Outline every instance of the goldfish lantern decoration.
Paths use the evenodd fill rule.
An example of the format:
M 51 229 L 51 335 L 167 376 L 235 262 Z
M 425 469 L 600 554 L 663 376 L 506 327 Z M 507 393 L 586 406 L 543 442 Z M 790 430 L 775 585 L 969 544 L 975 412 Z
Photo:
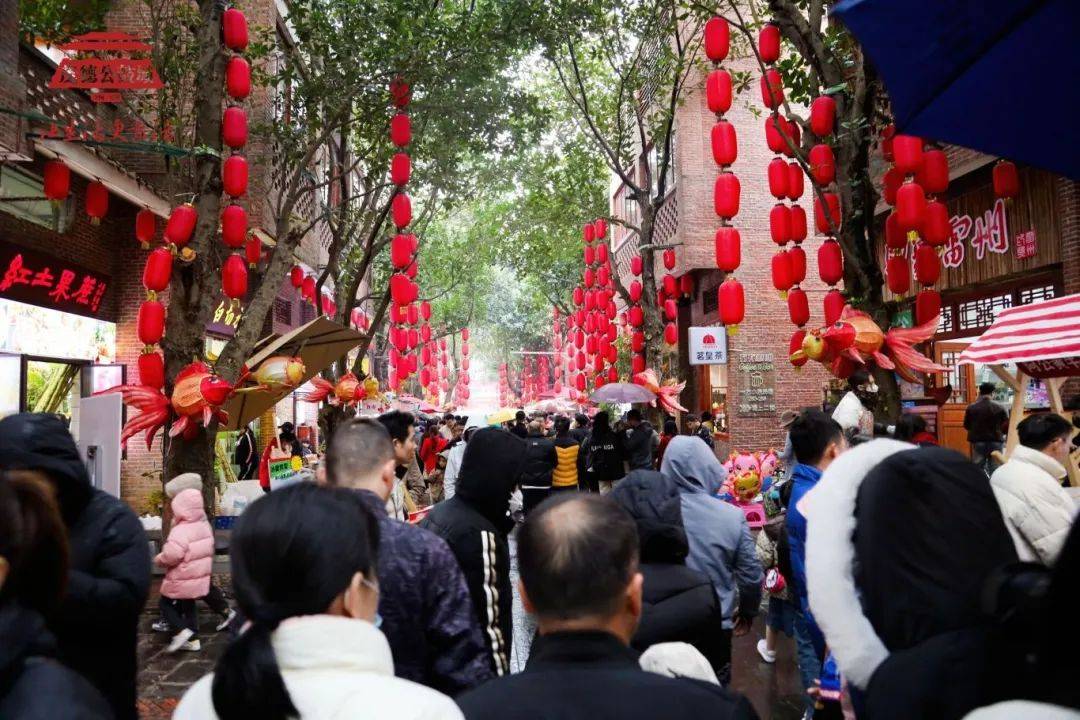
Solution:
M 222 423 L 228 422 L 228 416 L 221 408 L 234 393 L 233 385 L 215 375 L 206 363 L 197 361 L 186 366 L 178 374 L 175 380 L 171 397 L 165 396 L 159 388 L 148 385 L 122 385 L 107 389 L 95 394 L 120 393 L 125 404 L 139 411 L 128 420 L 123 429 L 121 439 L 122 445 L 126 445 L 127 440 L 140 432 L 144 432 L 148 450 L 157 433 L 169 419 L 171 414 L 178 416 L 171 426 L 168 433 L 170 437 L 182 436 L 188 440 L 193 439 L 200 426 L 207 427 L 215 420 Z
M 920 324 L 912 328 L 893 328 L 885 332 L 866 314 L 846 305 L 839 320 L 830 326 L 809 331 L 803 340 L 801 349 L 791 354 L 793 360 L 806 357 L 826 365 L 837 377 L 846 378 L 855 365 L 864 365 L 872 361 L 885 370 L 894 370 L 906 380 L 916 382 L 913 371 L 925 373 L 942 372 L 946 369 L 913 349 L 914 345 L 927 341 L 935 334 L 938 322 L 938 315 L 919 320 Z
M 650 404 L 655 407 L 659 401 L 660 407 L 670 414 L 677 412 L 687 412 L 686 408 L 682 407 L 678 400 L 680 394 L 685 387 L 686 382 L 678 383 L 672 380 L 660 382 L 653 370 L 649 369 L 641 371 L 636 371 L 632 378 L 634 383 L 642 386 L 654 393 L 657 397 Z M 640 357 L 644 363 L 644 357 L 636 354 L 635 358 Z
M 270 357 L 259 364 L 255 371 L 242 375 L 241 382 L 248 380 L 254 380 L 256 385 L 242 388 L 242 391 L 262 391 L 273 392 L 287 390 L 292 390 L 303 384 L 306 367 L 301 357 L 283 355 Z

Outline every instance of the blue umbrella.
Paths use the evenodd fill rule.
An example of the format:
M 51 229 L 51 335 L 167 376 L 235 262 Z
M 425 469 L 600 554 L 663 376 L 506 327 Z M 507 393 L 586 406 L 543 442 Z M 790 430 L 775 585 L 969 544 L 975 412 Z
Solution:
M 886 84 L 898 131 L 944 142 L 949 142 L 1039 167 L 1073 178 L 1080 178 L 1080 143 L 1077 138 L 1074 86 L 1080 74 L 1080 58 L 1073 43 L 1080 24 L 1080 0 L 842 0 L 833 10 L 863 47 Z

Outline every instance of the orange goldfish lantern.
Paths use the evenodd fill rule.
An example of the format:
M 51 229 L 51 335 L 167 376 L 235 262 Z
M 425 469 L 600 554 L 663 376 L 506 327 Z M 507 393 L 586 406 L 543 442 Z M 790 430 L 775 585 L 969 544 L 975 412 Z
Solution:
M 303 383 L 306 367 L 302 359 L 296 356 L 282 356 L 271 356 L 263 361 L 254 372 L 246 373 L 241 377 L 241 381 L 252 379 L 256 381 L 256 385 L 243 388 L 244 391 L 264 390 L 268 392 L 294 389 Z
M 654 393 L 661 406 L 667 412 L 673 415 L 676 411 L 687 412 L 686 408 L 681 406 L 678 399 L 680 393 L 685 387 L 686 383 L 675 383 L 672 379 L 661 384 L 652 368 L 633 375 L 633 382 L 644 387 Z M 653 401 L 652 405 L 655 406 L 657 401 Z
M 318 376 L 311 379 L 311 383 L 316 386 L 316 390 L 305 394 L 302 398 L 307 402 L 317 403 L 325 400 L 332 405 L 339 406 L 357 405 L 369 396 L 365 386 L 354 374 L 350 372 L 343 376 L 334 384 Z
M 189 440 L 197 435 L 199 424 L 207 428 L 215 418 L 220 423 L 227 422 L 228 416 L 221 408 L 235 392 L 233 385 L 214 374 L 210 367 L 202 361 L 196 361 L 184 367 L 176 377 L 171 397 L 165 395 L 158 389 L 144 385 L 121 385 L 96 393 L 101 394 L 117 392 L 121 393 L 125 404 L 140 411 L 124 425 L 121 438 L 122 444 L 139 432 L 145 431 L 148 450 L 157 433 L 170 418 L 170 412 L 174 412 L 178 417 L 171 426 L 168 434 L 171 438 L 180 435 Z
M 864 365 L 871 360 L 883 369 L 894 370 L 908 381 L 917 381 L 912 371 L 924 373 L 941 372 L 947 369 L 915 350 L 912 346 L 933 338 L 940 318 L 935 317 L 923 324 L 912 328 L 893 328 L 885 333 L 869 315 L 845 305 L 839 320 L 832 325 L 807 332 L 800 347 L 790 354 L 792 363 L 808 358 L 824 364 L 839 378 L 847 378 L 857 365 Z

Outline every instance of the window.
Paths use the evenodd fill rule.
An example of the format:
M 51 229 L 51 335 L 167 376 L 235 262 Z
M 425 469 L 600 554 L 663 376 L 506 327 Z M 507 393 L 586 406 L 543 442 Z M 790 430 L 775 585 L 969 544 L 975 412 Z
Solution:
M 1024 305 L 1052 299 L 1056 297 L 1055 286 L 1051 284 L 1021 289 L 1018 293 L 1018 305 Z
M 958 312 L 959 329 L 963 331 L 976 330 L 990 326 L 1000 311 L 1012 307 L 1012 293 L 973 300 L 959 304 L 957 308 Z
M 702 291 L 701 297 L 702 299 L 702 312 L 707 315 L 718 311 L 718 295 L 719 285 L 713 285 Z
M 273 313 L 274 321 L 286 325 L 291 325 L 292 321 L 292 302 L 282 298 L 275 298 L 273 305 Z
M 55 232 L 62 233 L 69 228 L 74 216 L 74 193 L 69 194 L 67 201 L 61 203 L 55 211 L 51 203 L 44 196 L 43 180 L 34 175 L 4 164 L 0 169 L 0 210 L 21 219 L 47 228 Z

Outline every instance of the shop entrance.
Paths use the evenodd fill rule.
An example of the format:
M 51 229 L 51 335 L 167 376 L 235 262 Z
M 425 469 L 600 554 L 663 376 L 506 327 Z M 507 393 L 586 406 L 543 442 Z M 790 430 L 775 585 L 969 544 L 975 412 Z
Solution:
M 948 368 L 939 382 L 940 386 L 951 385 L 952 393 L 946 402 L 940 408 L 937 426 L 939 444 L 967 455 L 971 454 L 966 432 L 963 426 L 964 415 L 967 406 L 977 398 L 972 365 L 956 365 L 960 355 L 969 343 L 953 341 L 954 342 L 936 342 L 935 347 L 935 362 Z
M 74 433 L 77 428 L 79 399 L 125 382 L 125 367 L 119 364 L 95 364 L 85 360 L 20 354 L 0 354 L 0 382 L 3 386 L 0 396 L 0 416 L 17 412 L 42 412 L 60 414 L 70 422 Z

